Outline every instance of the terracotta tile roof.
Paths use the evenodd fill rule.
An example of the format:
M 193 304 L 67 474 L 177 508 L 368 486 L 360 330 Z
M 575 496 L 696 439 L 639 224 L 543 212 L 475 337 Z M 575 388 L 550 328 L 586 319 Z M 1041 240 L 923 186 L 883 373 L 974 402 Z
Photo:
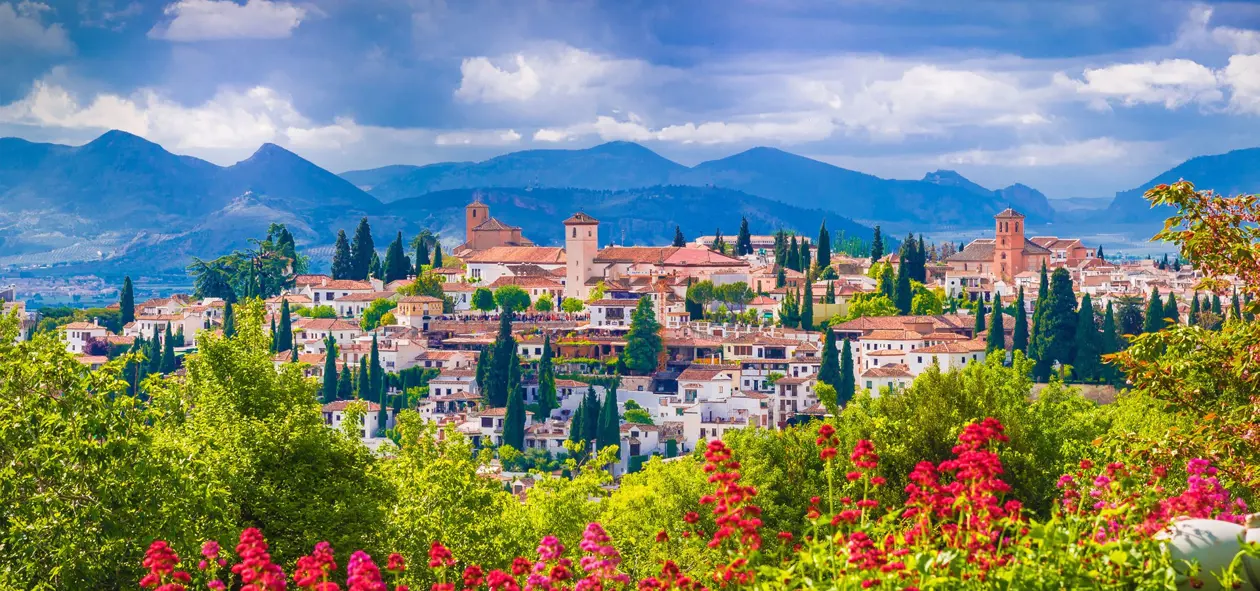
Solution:
M 89 322 L 71 322 L 58 328 L 65 330 L 97 330 L 106 331 L 105 327 Z
M 488 416 L 493 417 L 502 416 L 506 416 L 506 408 L 502 407 L 496 408 L 489 408 L 482 410 L 479 414 L 479 416 Z
M 995 244 L 993 239 L 977 239 L 965 246 L 963 250 L 956 253 L 945 259 L 951 262 L 991 262 L 994 257 Z
M 775 385 L 800 385 L 814 381 L 814 377 L 784 377 L 776 380 Z
M 76 360 L 85 365 L 101 365 L 109 361 L 108 356 L 95 356 L 81 355 L 75 357 Z
M 562 284 L 548 277 L 536 276 L 501 276 L 486 287 L 493 289 L 506 285 L 514 285 L 522 287 L 535 288 L 558 289 L 563 288 Z
M 904 356 L 911 351 L 888 349 L 882 349 L 863 353 L 864 356 L 875 357 L 885 357 Z M 913 351 L 918 352 L 924 350 L 921 348 Z
M 112 345 L 130 345 L 134 343 L 136 338 L 135 336 L 107 335 L 105 341 Z
M 566 225 L 588 225 L 599 224 L 598 220 L 583 212 L 578 212 L 562 222 Z
M 1024 219 L 1024 216 L 1016 211 L 1009 207 L 1004 210 L 996 215 L 995 214 L 995 218 L 1004 219 Z
M 861 377 L 868 378 L 913 378 L 907 366 L 900 364 L 891 364 L 886 366 L 872 367 L 860 373 Z
M 300 328 L 304 330 L 315 331 L 360 331 L 361 329 L 359 325 L 340 319 L 317 319 L 301 317 L 293 320 L 293 324 L 294 328 Z
M 312 287 L 320 289 L 328 289 L 346 291 L 371 291 L 374 289 L 371 282 L 351 280 L 335 280 L 329 279 L 328 281 L 320 284 L 314 284 Z
M 322 405 L 322 412 L 336 412 L 345 411 L 352 402 L 356 402 L 358 400 L 339 400 Z M 380 408 L 378 403 L 367 401 L 362 402 L 366 402 L 368 412 L 379 412 Z
M 915 341 L 924 340 L 925 336 L 915 331 L 900 329 L 876 329 L 867 334 L 862 336 L 859 340 L 876 340 L 899 341 Z
M 564 248 L 555 247 L 514 246 L 497 246 L 478 252 L 466 257 L 464 261 L 469 264 L 478 263 L 522 263 L 545 264 L 564 264 L 566 261 Z
M 623 433 L 627 433 L 634 429 L 643 432 L 659 432 L 660 428 L 655 425 L 651 425 L 635 423 L 627 423 L 620 425 L 619 430 Z
M 286 300 L 291 304 L 305 304 L 313 302 L 308 295 L 291 293 L 272 297 L 267 299 L 265 303 L 272 304 L 280 304 Z
M 678 381 L 706 381 L 716 379 L 719 374 L 726 372 L 739 372 L 739 366 L 729 365 L 705 365 L 690 365 L 679 374 Z
M 601 250 L 594 259 L 595 262 L 604 263 L 640 263 L 661 264 L 669 255 L 671 251 L 680 247 L 635 247 L 613 246 Z
M 754 306 L 779 305 L 779 302 L 767 296 L 763 295 L 760 295 L 753 298 L 749 303 L 749 305 Z
M 558 379 L 554 381 L 557 388 L 586 388 L 588 384 L 574 380 L 562 379 Z
M 635 307 L 639 304 L 637 299 L 603 299 L 587 303 L 587 307 L 595 306 L 614 307 Z
M 313 285 L 318 285 L 326 281 L 332 281 L 332 276 L 320 274 L 304 274 L 295 276 L 295 286 L 298 287 Z
M 502 222 L 496 218 L 491 217 L 487 219 L 473 229 L 476 231 L 511 230 L 518 230 L 521 228 L 516 226 L 511 226 Z
M 371 291 L 367 292 L 352 293 L 336 299 L 333 303 L 340 302 L 371 302 L 380 299 L 387 299 L 393 295 L 393 292 L 381 291 Z
M 1079 239 L 1061 239 L 1056 237 L 1040 236 L 1036 236 L 1029 239 L 1034 243 L 1047 249 L 1069 249 L 1077 247 L 1084 248 Z
M 967 340 L 967 341 L 944 343 L 939 344 L 916 349 L 914 353 L 932 354 L 936 353 L 959 354 L 972 353 L 985 350 L 986 346 L 985 342 L 978 340 Z
M 404 296 L 397 301 L 400 303 L 443 303 L 442 299 L 431 296 Z

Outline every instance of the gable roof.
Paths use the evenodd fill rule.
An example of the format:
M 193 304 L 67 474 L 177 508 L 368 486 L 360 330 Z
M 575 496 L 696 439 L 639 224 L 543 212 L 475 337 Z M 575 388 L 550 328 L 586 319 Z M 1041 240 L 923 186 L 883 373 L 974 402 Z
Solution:
M 521 263 L 544 264 L 564 264 L 566 260 L 564 248 L 555 247 L 516 246 L 495 246 L 470 255 L 464 258 L 464 263 Z

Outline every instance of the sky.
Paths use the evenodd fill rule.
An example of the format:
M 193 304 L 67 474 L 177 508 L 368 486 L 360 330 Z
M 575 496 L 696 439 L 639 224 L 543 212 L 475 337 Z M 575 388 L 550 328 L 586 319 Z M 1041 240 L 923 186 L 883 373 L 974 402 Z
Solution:
M 482 159 L 521 149 L 587 147 L 611 140 L 633 140 L 687 166 L 759 146 L 770 146 L 887 178 L 920 178 L 930 170 L 953 169 L 991 189 L 1021 182 L 1054 197 L 1105 197 L 1136 186 L 1187 158 L 1260 145 L 1260 3 L 1212 3 L 1159 0 L 1078 1 L 1074 0 L 832 0 L 561 1 L 557 0 L 176 0 L 0 0 L 0 135 L 79 145 L 113 127 L 141 135 L 171 150 L 227 165 L 247 157 L 264 142 L 276 142 L 335 172 L 386 165 Z

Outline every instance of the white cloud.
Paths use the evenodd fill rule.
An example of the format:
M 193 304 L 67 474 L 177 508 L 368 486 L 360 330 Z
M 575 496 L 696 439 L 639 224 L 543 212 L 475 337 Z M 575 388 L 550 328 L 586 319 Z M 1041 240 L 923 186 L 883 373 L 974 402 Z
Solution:
M 337 148 L 361 140 L 363 130 L 350 119 L 339 119 L 330 125 L 317 125 L 301 115 L 287 98 L 272 89 L 259 86 L 244 91 L 222 90 L 201 105 L 185 106 L 167 99 L 152 89 L 143 89 L 129 96 L 99 94 L 83 105 L 65 89 L 53 83 L 39 81 L 25 97 L 7 105 L 0 105 L 0 122 L 53 128 L 98 130 L 117 129 L 140 135 L 172 149 L 238 149 L 253 148 L 264 142 L 282 143 L 296 147 Z
M 522 137 L 516 130 L 509 129 L 507 130 L 478 130 L 449 132 L 438 134 L 434 141 L 435 145 L 442 146 L 504 146 L 518 144 Z
M 1260 53 L 1260 31 L 1223 26 L 1211 27 L 1209 25 L 1215 9 L 1203 3 L 1191 7 L 1184 22 L 1178 32 L 1172 47 L 1182 49 L 1198 49 L 1222 47 L 1239 54 Z
M 1230 109 L 1236 112 L 1260 115 L 1260 54 L 1255 55 L 1236 55 L 1231 57 L 1228 64 L 1222 71 L 1220 76 L 1223 84 L 1227 85 L 1231 90 Z
M 1223 99 L 1216 76 L 1212 69 L 1188 59 L 1171 59 L 1155 62 L 1117 64 L 1095 69 L 1086 69 L 1083 74 L 1084 80 L 1077 80 L 1061 73 L 1056 76 L 1056 84 L 1073 90 L 1080 95 L 1095 100 L 1095 106 L 1104 107 L 1114 100 L 1126 106 L 1142 104 L 1162 104 L 1169 109 L 1175 109 L 1190 103 L 1209 104 Z
M 164 8 L 164 14 L 172 19 L 167 23 L 160 23 L 149 32 L 149 36 L 174 41 L 193 41 L 231 39 L 276 39 L 289 37 L 307 15 L 307 10 L 295 4 L 265 0 L 249 0 L 242 5 L 233 0 L 180 0 Z
M 461 64 L 461 82 L 454 95 L 460 100 L 472 103 L 507 103 L 575 96 L 599 92 L 603 88 L 632 84 L 645 67 L 641 61 L 610 58 L 567 46 L 547 46 L 531 52 L 523 52 L 494 59 L 484 56 L 465 58 Z
M 828 117 L 816 114 L 804 114 L 794 117 L 779 116 L 726 122 L 712 121 L 698 124 L 690 122 L 653 129 L 645 125 L 632 114 L 629 120 L 620 120 L 607 116 L 599 116 L 593 123 L 583 123 L 565 127 L 540 129 L 532 136 L 535 142 L 557 142 L 573 140 L 594 135 L 605 141 L 619 140 L 640 142 L 657 141 L 687 144 L 721 144 L 760 141 L 787 144 L 825 139 L 833 133 L 836 125 Z
M 1119 141 L 1109 137 L 1105 137 L 1059 144 L 1027 144 L 1000 150 L 975 149 L 944 154 L 938 158 L 938 164 L 948 166 L 967 165 L 1021 167 L 1050 167 L 1068 165 L 1092 165 L 1119 160 L 1131 155 L 1135 146 L 1128 142 Z
M 43 25 L 43 13 L 52 9 L 46 4 L 24 0 L 16 5 L 9 3 L 0 3 L 0 48 L 6 47 L 28 49 L 46 53 L 59 54 L 72 53 L 74 47 L 62 25 L 56 22 L 47 26 Z

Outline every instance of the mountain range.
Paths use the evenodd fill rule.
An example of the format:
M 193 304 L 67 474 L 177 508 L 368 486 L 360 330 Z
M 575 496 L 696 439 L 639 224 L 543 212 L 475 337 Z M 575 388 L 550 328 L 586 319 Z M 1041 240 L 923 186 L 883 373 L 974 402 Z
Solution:
M 1009 206 L 1026 213 L 1030 224 L 1071 221 L 1153 223 L 1167 214 L 1150 209 L 1140 195 L 1149 186 L 1182 178 L 1225 192 L 1254 191 L 1260 182 L 1260 148 L 1195 158 L 1133 190 L 1120 193 L 1109 203 L 1082 198 L 1058 213 L 1042 193 L 1021 184 L 991 191 L 950 170 L 934 171 L 917 180 L 888 180 L 770 148 L 756 148 L 688 168 L 635 143 L 613 142 L 581 150 L 527 150 L 476 162 L 453 162 L 419 166 L 400 165 L 334 174 L 277 145 L 264 144 L 251 157 L 227 167 L 170 152 L 158 145 L 125 132 L 111 131 L 80 147 L 38 143 L 0 137 L 0 268 L 69 265 L 63 272 L 94 272 L 100 274 L 179 272 L 193 256 L 207 258 L 247 246 L 249 238 L 262 236 L 271 222 L 286 223 L 303 249 L 321 266 L 339 228 L 351 231 L 361 217 L 368 217 L 382 249 L 398 231 L 409 237 L 424 227 L 440 233 L 451 246 L 463 240 L 463 207 L 475 197 L 491 204 L 493 216 L 522 228 L 525 235 L 541 245 L 562 243 L 560 220 L 581 209 L 601 220 L 602 243 L 659 244 L 669 242 L 677 225 L 689 237 L 720 230 L 733 236 L 743 216 L 755 234 L 783 228 L 813 235 L 824 218 L 832 233 L 869 238 L 872 224 L 882 223 L 928 232 L 944 229 L 988 229 L 996 212 Z
M 773 148 L 757 147 L 728 157 L 688 167 L 665 158 L 640 145 L 628 142 L 612 142 L 582 150 L 530 150 L 510 153 L 481 162 L 451 162 L 420 166 L 395 166 L 342 173 L 343 177 L 386 203 L 443 190 L 485 187 L 564 187 L 604 190 L 673 185 L 726 187 L 799 207 L 824 209 L 862 221 L 919 222 L 929 210 L 935 223 L 959 226 L 985 225 L 996 212 L 1010 206 L 1025 212 L 1033 223 L 1049 222 L 1054 214 L 1044 194 L 1019 184 L 996 191 L 985 189 L 952 171 L 936 171 L 919 180 L 891 180 L 849 170 Z

